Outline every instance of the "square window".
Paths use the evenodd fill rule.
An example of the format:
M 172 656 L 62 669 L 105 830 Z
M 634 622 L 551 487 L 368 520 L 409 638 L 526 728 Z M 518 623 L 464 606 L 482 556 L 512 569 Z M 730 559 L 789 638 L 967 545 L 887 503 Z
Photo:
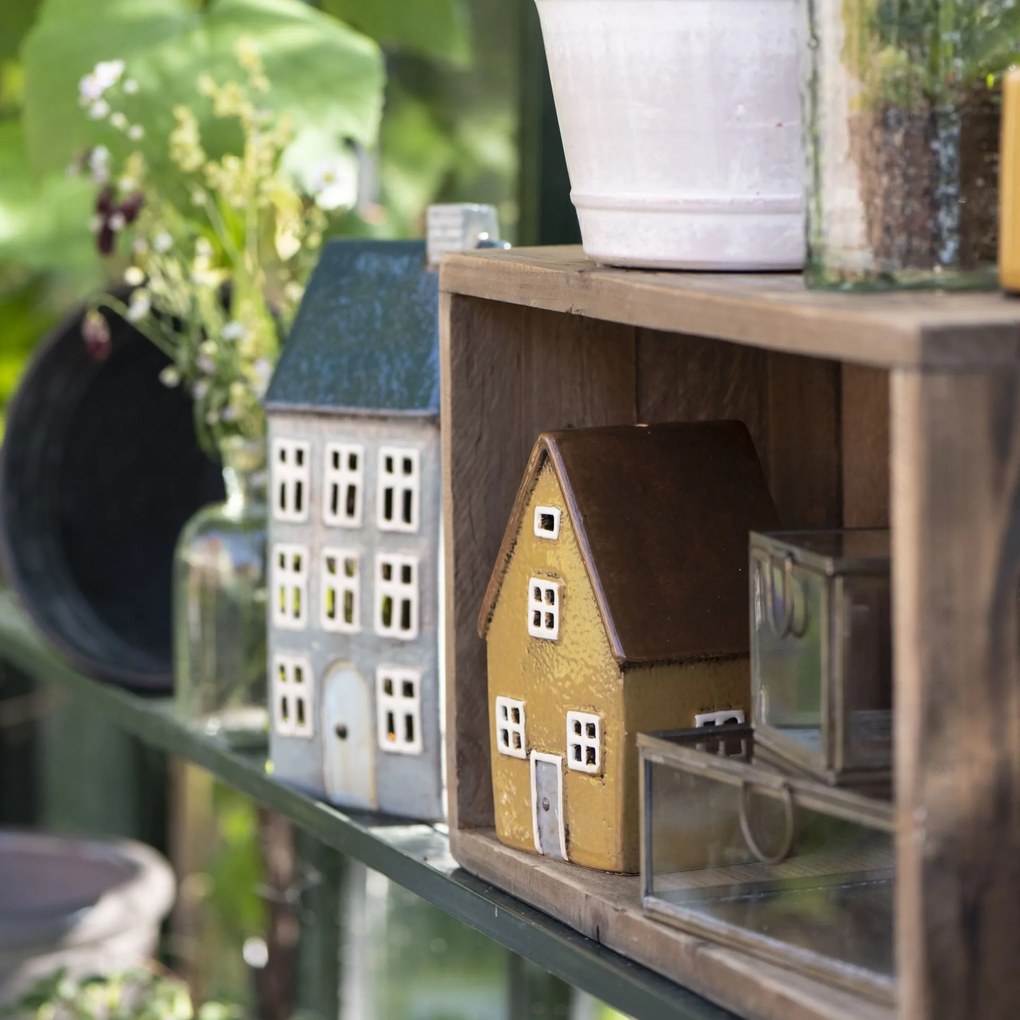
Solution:
M 314 725 L 312 708 L 313 704 L 312 675 L 310 663 L 304 657 L 281 653 L 275 656 L 274 665 L 271 675 L 273 679 L 271 695 L 273 710 L 273 726 L 280 736 L 309 739 L 313 736 Z
M 550 506 L 540 505 L 535 507 L 533 522 L 533 531 L 536 536 L 544 539 L 555 540 L 559 537 L 561 518 L 561 512 L 559 508 Z
M 376 672 L 377 736 L 379 747 L 386 752 L 410 755 L 422 754 L 420 685 L 422 672 L 415 669 L 393 666 L 380 666 Z
M 377 525 L 381 530 L 413 533 L 419 531 L 420 498 L 420 452 L 416 449 L 399 449 L 395 447 L 384 447 L 380 449 L 379 462 L 377 512 Z
M 323 630 L 344 633 L 355 633 L 360 631 L 360 574 L 358 553 L 348 550 L 325 548 L 322 553 L 322 571 L 320 587 L 321 599 L 319 622 Z M 343 570 L 338 569 L 343 563 Z
M 501 754 L 522 759 L 527 757 L 525 726 L 525 702 L 497 695 L 495 702 L 497 749 Z
M 324 466 L 322 515 L 325 525 L 349 528 L 358 528 L 362 525 L 363 477 L 361 468 L 363 448 L 360 444 L 346 443 L 329 443 L 326 448 Z
M 532 577 L 529 582 L 529 599 L 528 632 L 530 636 L 551 640 L 557 640 L 559 635 L 560 593 L 561 584 Z
M 274 595 L 272 602 L 273 608 L 273 624 L 285 629 L 304 629 L 307 622 L 306 610 L 308 586 L 307 568 L 307 550 L 300 546 L 280 544 L 276 546 L 273 558 L 274 566 L 272 583 Z
M 569 711 L 566 718 L 567 741 L 568 753 L 567 757 L 568 769 L 593 774 L 599 773 L 601 769 L 601 721 L 599 716 L 589 713 Z
M 308 515 L 308 495 L 310 484 L 308 457 L 311 445 L 306 441 L 280 438 L 273 441 L 271 464 L 273 496 L 272 505 L 275 519 L 287 522 L 304 522 Z
M 377 634 L 394 637 L 400 640 L 413 640 L 418 636 L 419 616 L 418 559 L 412 556 L 392 554 L 378 554 L 377 559 L 377 579 L 375 597 L 375 630 Z

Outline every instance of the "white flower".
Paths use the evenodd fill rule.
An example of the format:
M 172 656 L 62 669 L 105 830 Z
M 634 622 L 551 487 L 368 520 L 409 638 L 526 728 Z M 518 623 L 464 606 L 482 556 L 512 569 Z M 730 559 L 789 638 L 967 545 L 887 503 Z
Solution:
M 234 341 L 243 339 L 247 334 L 247 330 L 243 323 L 236 320 L 232 320 L 224 326 L 221 334 L 223 339 L 229 341 Z
M 131 95 L 136 94 L 139 90 L 139 83 L 134 79 L 126 79 L 122 87 L 124 92 Z
M 144 136 L 144 130 L 143 126 L 139 124 L 135 124 L 130 126 L 127 131 L 128 138 L 133 141 L 140 141 Z
M 265 392 L 272 375 L 273 368 L 271 362 L 267 359 L 261 358 L 256 360 L 252 367 L 255 380 L 254 388 L 257 396 L 261 397 Z
M 195 243 L 195 251 L 197 256 L 201 258 L 208 258 L 212 256 L 213 252 L 213 247 L 207 238 L 203 237 L 199 237 Z
M 92 181 L 100 184 L 105 183 L 109 178 L 109 163 L 110 151 L 104 146 L 100 145 L 93 148 L 88 157 L 88 165 Z
M 89 107 L 89 115 L 92 119 L 99 120 L 104 119 L 110 112 L 110 106 L 104 99 L 98 99 Z
M 114 111 L 110 117 L 110 122 L 113 127 L 119 130 L 125 130 L 128 124 L 126 115 L 120 111 Z
M 123 230 L 126 225 L 126 221 L 124 215 L 118 211 L 110 215 L 109 219 L 107 220 L 107 224 L 115 233 Z
M 334 158 L 319 163 L 312 171 L 310 178 L 310 189 L 318 207 L 327 211 L 352 206 L 357 198 L 357 185 L 356 174 L 350 161 Z
M 215 372 L 216 366 L 212 358 L 205 354 L 201 354 L 196 360 L 197 367 L 203 372 L 207 374 L 211 374 Z
M 172 388 L 178 385 L 180 381 L 180 375 L 174 366 L 168 364 L 159 374 L 159 378 L 163 385 L 169 388 Z
M 79 103 L 83 106 L 94 106 L 100 101 L 105 92 L 119 81 L 124 69 L 124 62 L 120 60 L 99 62 L 91 72 L 79 80 Z
M 223 409 L 220 416 L 223 422 L 234 422 L 237 418 L 237 412 L 233 407 L 229 405 Z
M 140 290 L 136 290 L 132 296 L 131 301 L 126 313 L 126 317 L 129 322 L 138 322 L 151 312 L 151 299 L 147 292 Z
M 148 243 L 143 237 L 135 237 L 132 243 L 132 249 L 135 253 L 142 254 L 146 253 L 148 250 Z
M 154 250 L 159 253 L 165 253 L 169 251 L 173 245 L 173 238 L 167 231 L 161 231 L 155 235 L 152 242 Z
M 104 92 L 119 81 L 125 69 L 125 64 L 123 60 L 117 59 L 99 62 L 95 67 L 92 74 Z
M 145 274 L 138 266 L 129 266 L 124 273 L 124 282 L 133 287 L 142 285 L 145 280 Z
M 208 382 L 204 380 L 199 380 L 194 385 L 192 389 L 192 394 L 195 400 L 202 400 L 208 391 Z

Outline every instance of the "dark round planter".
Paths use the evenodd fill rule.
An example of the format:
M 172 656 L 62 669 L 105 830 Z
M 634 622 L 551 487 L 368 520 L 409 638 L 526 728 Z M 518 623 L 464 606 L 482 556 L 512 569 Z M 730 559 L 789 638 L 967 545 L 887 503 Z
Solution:
M 0 457 L 0 555 L 8 581 L 39 628 L 80 670 L 136 690 L 165 693 L 172 689 L 171 622 L 171 568 L 174 545 L 182 526 L 202 505 L 224 498 L 219 469 L 199 450 L 194 439 L 191 400 L 178 389 L 168 389 L 157 378 L 167 359 L 128 323 L 109 315 L 113 351 L 105 362 L 90 360 L 80 336 L 81 308 L 39 345 L 9 408 L 6 435 Z

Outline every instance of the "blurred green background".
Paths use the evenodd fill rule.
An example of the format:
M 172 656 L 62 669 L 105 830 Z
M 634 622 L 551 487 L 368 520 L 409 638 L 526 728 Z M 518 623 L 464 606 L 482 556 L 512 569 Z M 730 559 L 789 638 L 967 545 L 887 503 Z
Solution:
M 166 932 L 163 959 L 188 980 L 196 997 L 236 1003 L 250 1017 L 440 1020 L 513 1020 L 525 1016 L 601 1020 L 618 1015 L 361 866 L 344 860 L 200 771 L 143 746 L 86 705 L 19 675 L 0 662 L 0 822 L 141 838 L 169 854 L 181 878 L 178 902 Z M 89 228 L 96 185 L 66 173 L 84 113 L 77 107 L 77 80 L 96 61 L 129 56 L 162 89 L 187 90 L 199 70 L 214 66 L 241 31 L 255 36 L 271 73 L 311 123 L 323 124 L 367 98 L 357 79 L 337 68 L 334 94 L 327 44 L 294 30 L 295 0 L 0 0 L 0 420 L 31 350 L 54 324 L 107 282 Z M 378 143 L 358 151 L 362 175 L 358 206 L 339 225 L 343 233 L 387 237 L 423 236 L 425 207 L 432 201 L 479 201 L 496 205 L 505 237 L 518 243 L 564 243 L 578 240 L 532 0 L 319 0 L 311 5 L 337 20 L 337 40 L 347 26 L 377 42 L 385 58 L 386 82 Z M 138 113 L 142 123 L 158 122 L 170 107 L 163 94 L 160 108 Z

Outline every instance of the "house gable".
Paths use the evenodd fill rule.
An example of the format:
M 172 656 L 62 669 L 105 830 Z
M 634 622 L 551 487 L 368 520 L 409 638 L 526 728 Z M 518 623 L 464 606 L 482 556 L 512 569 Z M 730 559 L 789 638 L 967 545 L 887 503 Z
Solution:
M 649 664 L 747 655 L 748 647 L 747 546 L 749 530 L 773 530 L 779 523 L 751 438 L 742 422 L 726 421 L 594 428 L 545 433 L 539 437 L 526 470 L 477 620 L 480 634 L 485 635 L 520 534 L 526 527 L 530 494 L 539 471 L 548 463 L 559 481 L 614 656 L 620 664 Z

